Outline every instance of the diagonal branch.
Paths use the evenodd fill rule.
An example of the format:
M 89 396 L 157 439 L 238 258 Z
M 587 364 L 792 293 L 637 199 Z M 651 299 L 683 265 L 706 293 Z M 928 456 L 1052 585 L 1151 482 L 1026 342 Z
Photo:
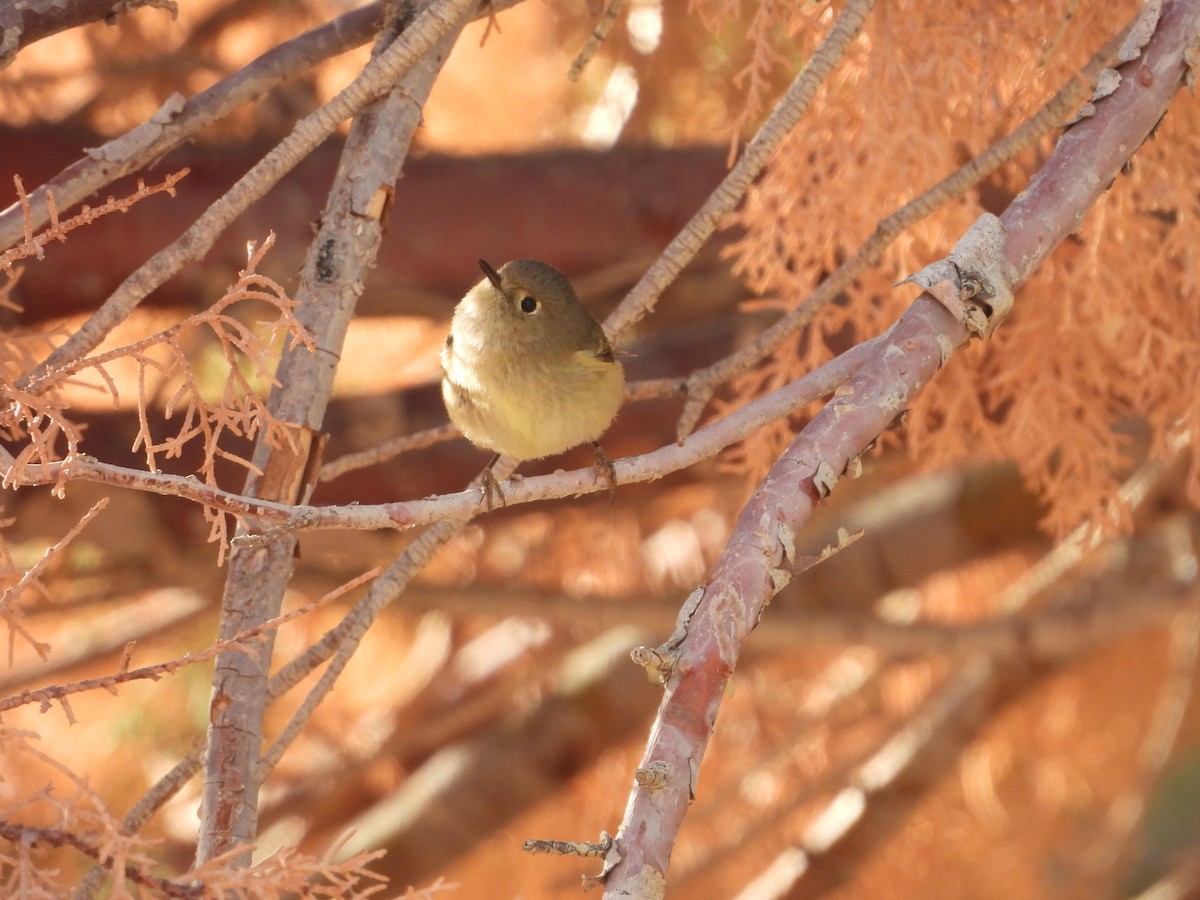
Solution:
M 864 451 L 969 337 L 966 328 L 928 294 L 921 294 L 843 390 L 802 431 L 755 491 L 705 584 L 692 594 L 680 617 L 681 640 L 659 649 L 669 666 L 663 699 L 639 768 L 664 767 L 670 774 L 665 784 L 633 789 L 613 850 L 606 861 L 606 896 L 661 896 L 674 842 L 694 793 L 700 764 L 727 684 L 743 646 L 771 597 L 787 582 L 793 562 L 795 536 L 852 458 Z M 1165 7 L 1159 27 L 1139 58 L 1126 65 L 1119 90 L 1096 105 L 1096 114 L 1070 128 L 1030 185 L 1003 214 L 1005 277 L 1014 288 L 1024 282 L 1057 243 L 1071 232 L 1165 112 L 1186 73 L 1184 54 L 1200 34 L 1200 0 L 1180 0 Z
M 47 357 L 30 378 L 38 378 L 92 350 L 147 296 L 178 272 L 185 264 L 206 254 L 220 233 L 253 202 L 261 198 L 286 173 L 324 141 L 344 121 L 386 93 L 454 25 L 459 11 L 475 8 L 475 0 L 446 0 L 429 4 L 388 50 L 372 59 L 359 76 L 328 103 L 306 116 L 277 146 L 243 176 L 224 196 L 211 205 L 184 233 L 129 276 L 101 306 L 71 337 Z
M 850 0 L 808 63 L 794 80 L 727 175 L 606 321 L 606 329 L 615 342 L 640 319 L 652 310 L 662 292 L 678 275 L 738 204 L 785 137 L 801 120 L 818 88 L 828 77 L 860 30 L 875 0 Z
M 125 15 L 140 7 L 149 6 L 165 10 L 174 18 L 178 14 L 174 0 L 126 0 L 122 3 L 111 0 L 25 0 L 0 5 L 0 70 L 12 64 L 21 49 L 50 36 L 91 23 L 103 21 L 110 25 L 116 23 L 120 15 Z
M 281 82 L 297 76 L 326 59 L 365 43 L 377 27 L 383 0 L 377 0 L 274 47 L 223 80 L 185 100 L 175 95 L 145 122 L 96 148 L 88 149 L 83 156 L 29 194 L 29 210 L 15 203 L 0 213 L 0 247 L 9 247 L 21 239 L 26 223 L 34 229 L 43 227 L 50 219 L 52 206 L 66 210 L 122 177 L 138 171 L 175 148 L 208 125 L 223 118 L 239 106 L 256 101 Z

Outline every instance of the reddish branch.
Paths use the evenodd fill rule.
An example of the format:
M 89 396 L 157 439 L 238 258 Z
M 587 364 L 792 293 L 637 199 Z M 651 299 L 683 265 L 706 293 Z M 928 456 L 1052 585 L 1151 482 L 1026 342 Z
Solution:
M 664 786 L 634 788 L 615 845 L 607 860 L 606 896 L 662 896 L 671 850 L 695 791 L 698 771 L 727 684 L 743 645 L 772 596 L 787 582 L 795 534 L 805 525 L 816 503 L 831 487 L 830 473 L 842 473 L 850 460 L 865 450 L 943 365 L 951 350 L 965 344 L 968 332 L 936 301 L 926 293 L 917 299 L 847 385 L 799 435 L 768 474 L 742 512 L 725 549 L 705 583 L 690 599 L 680 617 L 682 640 L 660 649 L 673 665 L 640 769 L 665 766 L 671 775 Z M 1096 105 L 1096 114 L 1071 127 L 1029 186 L 1000 218 L 1008 236 L 1004 254 L 1012 287 L 1022 284 L 1060 241 L 1072 231 L 1162 117 L 1186 74 L 1185 54 L 1200 37 L 1200 0 L 1180 0 L 1166 5 L 1157 30 L 1139 58 L 1123 66 L 1120 89 Z

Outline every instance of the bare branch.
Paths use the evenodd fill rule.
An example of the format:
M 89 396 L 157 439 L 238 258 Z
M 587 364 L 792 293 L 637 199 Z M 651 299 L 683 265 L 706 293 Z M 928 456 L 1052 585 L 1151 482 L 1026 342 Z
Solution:
M 39 704 L 42 712 L 47 712 L 53 703 L 74 694 L 100 689 L 112 691 L 118 686 L 129 682 L 143 680 L 157 680 L 184 667 L 212 659 L 222 652 L 232 649 L 244 649 L 249 642 L 260 640 L 285 624 L 324 606 L 333 600 L 379 574 L 379 570 L 371 570 L 318 600 L 244 630 L 226 640 L 219 640 L 205 649 L 163 662 L 133 669 L 123 667 L 116 673 L 64 684 L 58 684 L 35 690 L 26 690 L 14 695 L 0 699 L 0 713 L 34 703 Z
M 204 485 L 193 479 L 104 464 L 79 454 L 72 459 L 5 474 L 11 484 L 42 484 L 79 479 L 185 498 L 262 524 L 276 522 L 279 527 L 263 532 L 267 539 L 282 531 L 335 528 L 375 529 L 402 528 L 444 520 L 469 518 L 481 512 L 479 482 L 464 491 L 428 499 L 372 505 L 355 504 L 339 507 L 317 507 L 266 501 Z M 652 481 L 711 457 L 768 422 L 787 415 L 833 392 L 872 354 L 882 337 L 859 345 L 788 386 L 755 401 L 688 437 L 681 445 L 674 444 L 643 455 L 614 460 L 618 483 Z M 606 485 L 597 482 L 592 468 L 519 479 L 504 483 L 506 504 L 511 505 L 606 490 Z M 493 469 L 498 479 L 510 474 L 515 465 L 510 461 Z M 243 537 L 235 540 L 245 543 L 262 543 Z
M 412 434 L 403 435 L 363 451 L 347 454 L 322 466 L 318 477 L 323 481 L 331 481 L 349 472 L 379 464 L 404 453 L 428 447 L 461 436 L 458 430 L 451 422 L 443 425 Z
M 47 657 L 50 649 L 49 645 L 34 639 L 17 621 L 15 605 L 27 588 L 38 583 L 38 578 L 50 563 L 61 556 L 62 552 L 78 535 L 87 524 L 108 506 L 108 498 L 103 498 L 94 504 L 72 528 L 60 539 L 46 550 L 39 561 L 22 574 L 15 584 L 5 589 L 0 599 L 0 618 L 4 621 L 10 632 L 9 651 L 9 665 L 12 665 L 13 644 L 12 635 L 18 635 L 25 639 L 44 661 Z
M 102 21 L 114 25 L 119 17 L 141 7 L 159 8 L 168 11 L 173 19 L 178 15 L 175 0 L 83 0 L 24 0 L 24 2 L 0 5 L 0 70 L 12 64 L 21 49 L 49 36 L 90 23 Z
M 382 61 L 391 59 L 401 79 L 387 83 L 388 92 L 358 115 L 351 130 L 327 206 L 304 265 L 298 294 L 303 320 L 320 352 L 290 349 L 282 356 L 269 402 L 270 414 L 300 432 L 299 446 L 283 446 L 262 433 L 253 454 L 254 473 L 248 478 L 245 493 L 290 502 L 307 500 L 315 473 L 311 458 L 321 445 L 313 439 L 320 431 L 349 322 L 380 243 L 395 184 L 422 116 L 423 106 L 438 72 L 474 7 L 474 0 L 444 0 L 408 22 L 389 22 L 377 40 L 375 56 L 364 70 L 364 76 Z M 249 864 L 249 847 L 257 831 L 258 775 L 272 646 L 268 643 L 251 654 L 236 648 L 218 655 L 214 667 L 198 865 L 234 851 L 234 866 Z M 240 544 L 233 547 L 222 605 L 221 630 L 223 637 L 277 614 L 292 573 L 296 536 L 288 533 L 258 545 Z
M 781 530 L 798 533 L 831 483 L 818 477 L 823 467 L 836 476 L 870 444 L 967 338 L 967 330 L 939 303 L 924 294 L 914 302 L 873 355 L 801 433 L 773 467 L 739 517 L 733 533 L 694 605 L 641 766 L 664 761 L 676 775 L 670 784 L 654 792 L 635 787 L 606 869 L 606 891 L 614 896 L 653 890 L 664 881 L 676 834 L 694 794 L 696 777 L 726 685 L 744 642 L 770 599 L 787 580 L 791 564 Z M 1150 131 L 1183 81 L 1185 52 L 1200 28 L 1200 3 L 1179 3 L 1165 11 L 1161 24 L 1136 67 L 1145 67 L 1148 78 L 1125 78 L 1118 91 L 1098 104 L 1096 115 L 1074 126 L 1061 140 L 1049 160 L 1004 214 L 1006 285 L 995 285 L 997 290 L 1018 286 L 1072 229 Z
M 568 72 L 568 79 L 573 82 L 578 81 L 590 61 L 611 31 L 627 4 L 628 0 L 608 0 L 607 5 L 585 44 L 572 63 Z

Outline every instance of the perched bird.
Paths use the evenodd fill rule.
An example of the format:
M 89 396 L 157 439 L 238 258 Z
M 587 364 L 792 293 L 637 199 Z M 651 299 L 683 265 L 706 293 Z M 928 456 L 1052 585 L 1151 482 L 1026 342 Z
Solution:
M 554 267 L 528 258 L 505 263 L 498 271 L 482 259 L 478 262 L 486 277 L 473 287 L 457 305 L 441 355 L 443 373 L 442 394 L 450 419 L 474 445 L 496 452 L 485 476 L 485 498 L 491 508 L 491 489 L 499 491 L 494 479 L 486 480 L 499 454 L 520 460 L 539 459 L 590 441 L 595 450 L 597 472 L 603 472 L 612 491 L 616 488 L 614 468 L 596 441 L 615 417 L 623 392 L 623 369 L 598 322 L 579 301 L 568 279 Z

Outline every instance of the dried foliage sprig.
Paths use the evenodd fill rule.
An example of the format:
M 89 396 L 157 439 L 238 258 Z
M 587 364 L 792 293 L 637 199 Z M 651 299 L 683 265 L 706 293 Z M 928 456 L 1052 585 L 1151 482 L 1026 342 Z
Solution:
M 60 396 L 42 397 L 7 385 L 0 388 L 0 431 L 7 440 L 21 443 L 21 449 L 15 458 L 5 449 L 3 461 L 6 466 L 4 485 L 10 487 L 23 483 L 57 483 L 56 490 L 61 494 L 63 482 L 56 478 L 49 478 L 50 472 L 56 469 L 62 474 L 61 460 L 77 457 L 82 434 L 81 429 L 66 416 L 67 404 Z M 59 449 L 60 438 L 65 444 L 65 448 Z
M 214 305 L 142 340 L 47 371 L 25 390 L 0 386 L 0 398 L 9 401 L 0 418 L 10 440 L 24 437 L 25 445 L 5 474 L 8 485 L 44 482 L 52 470 L 68 481 L 77 462 L 85 470 L 90 463 L 79 456 L 80 431 L 66 418 L 58 390 L 69 381 L 90 373 L 96 376 L 118 402 L 117 386 L 105 368 L 117 360 L 132 360 L 137 368 L 139 430 L 133 446 L 143 450 L 149 472 L 125 471 L 126 484 L 135 485 L 158 472 L 158 458 L 178 458 L 194 440 L 201 443 L 201 460 L 196 470 L 205 486 L 216 489 L 216 465 L 218 458 L 250 469 L 252 463 L 222 448 L 221 439 L 227 433 L 250 438 L 262 431 L 279 444 L 291 440 L 290 431 L 268 412 L 261 386 L 275 383 L 274 367 L 285 344 L 313 349 L 313 340 L 295 316 L 295 305 L 281 285 L 256 270 L 275 242 L 273 233 L 260 245 L 250 244 L 247 263 L 236 281 Z M 225 367 L 223 383 L 213 397 L 202 383 L 186 348 L 190 335 L 199 330 L 215 340 Z M 152 371 L 162 383 L 179 382 L 164 408 L 167 420 L 179 415 L 175 433 L 158 439 L 152 433 L 151 412 L 154 397 L 146 375 Z M 257 300 L 271 313 L 265 334 L 232 314 L 233 306 Z M 203 509 L 211 527 L 211 539 L 225 541 L 227 525 L 223 513 L 208 505 Z M 55 442 L 60 435 L 66 439 L 65 451 L 60 453 Z
M 1023 307 L 989 345 L 969 354 L 913 407 L 906 443 L 929 467 L 956 464 L 966 458 L 1015 459 L 1027 483 L 1047 505 L 1046 528 L 1061 536 L 1085 517 L 1105 517 L 1107 503 L 1133 459 L 1124 424 L 1132 420 L 1150 425 L 1152 454 L 1166 454 L 1164 435 L 1180 421 L 1199 422 L 1194 386 L 1200 334 L 1182 310 L 1195 293 L 1194 241 L 1200 210 L 1196 190 L 1178 190 L 1196 172 L 1195 106 L 1182 103 L 1140 154 L 1131 178 L 1122 178 L 1081 224 L 1078 246 L 1064 249 L 1028 290 L 1053 294 Z M 998 15 L 982 38 L 989 55 L 949 38 L 935 38 L 920 52 L 938 60 L 946 78 L 935 86 L 913 77 L 905 34 L 928 34 L 942 24 L 933 9 L 910 16 L 880 16 L 873 23 L 872 40 L 898 49 L 849 60 L 864 76 L 813 109 L 804 132 L 796 132 L 734 218 L 747 231 L 737 244 L 740 269 L 762 299 L 758 306 L 788 310 L 856 251 L 846 235 L 869 235 L 876 226 L 870 210 L 888 205 L 937 160 L 949 169 L 960 162 L 956 149 L 985 147 L 998 123 L 1031 105 L 1054 70 L 1073 77 L 1080 42 L 1099 44 L 1112 34 L 1112 13 L 1062 0 L 1057 6 L 1077 8 L 1070 54 L 1059 51 L 1048 70 L 1032 65 L 1037 49 L 1022 51 L 1031 65 L 1015 65 L 1009 28 L 1025 29 L 1020 44 L 1036 49 L 1056 24 Z M 713 409 L 716 414 L 819 363 L 844 341 L 872 333 L 899 313 L 900 302 L 888 284 L 919 265 L 914 260 L 963 226 L 981 204 L 998 212 L 1025 180 L 1040 148 L 997 170 L 976 189 L 891 245 L 881 267 L 866 272 L 802 331 L 785 338 L 763 366 L 735 380 Z M 932 140 L 917 122 L 927 115 L 942 116 L 945 95 L 973 96 L 973 79 L 992 70 L 1013 73 L 993 80 L 1007 99 L 945 111 L 948 134 Z M 774 426 L 725 457 L 754 473 L 765 469 L 789 439 L 785 428 Z M 1116 79 L 1158 77 L 1139 60 L 1105 72 Z M 841 197 L 838 229 L 829 229 L 821 216 L 833 196 Z M 837 135 L 857 135 L 862 157 L 846 158 Z M 881 101 L 898 83 L 907 86 L 911 103 Z M 1200 497 L 1200 469 L 1193 468 L 1186 489 L 1190 502 Z M 1108 298 L 1100 315 L 1092 303 L 1097 295 Z
M 49 344 L 49 335 L 14 335 L 0 342 L 0 433 L 7 441 L 24 443 L 23 448 L 15 459 L 7 449 L 0 448 L 0 459 L 10 473 L 17 474 L 29 466 L 43 466 L 77 454 L 81 433 L 79 427 L 66 416 L 67 404 L 53 392 L 42 397 L 41 390 L 19 386 L 23 377 L 34 367 L 36 358 Z M 69 232 L 116 212 L 127 212 L 137 203 L 157 193 L 175 196 L 175 185 L 189 173 L 183 169 L 148 187 L 141 179 L 135 192 L 121 198 L 110 198 L 98 207 L 84 206 L 79 213 L 65 220 L 59 218 L 53 196 L 47 195 L 50 227 L 35 234 L 30 200 L 18 175 L 14 177 L 23 228 L 22 242 L 0 256 L 0 270 L 11 273 L 14 262 L 28 258 L 43 259 L 45 247 L 52 241 L 65 241 Z M 11 278 L 3 293 L 7 295 L 14 282 Z M 60 440 L 66 445 L 59 449 Z
M 40 767 L 48 770 L 72 790 L 64 795 L 56 787 L 48 787 L 16 799 L 0 810 L 0 835 L 11 844 L 11 853 L 0 853 L 0 886 L 7 896 L 61 896 L 61 886 L 57 882 L 60 872 L 41 863 L 39 842 L 49 846 L 72 846 L 104 865 L 115 878 L 114 896 L 129 896 L 124 880 L 167 890 L 172 886 L 151 873 L 156 864 L 148 852 L 154 842 L 124 832 L 108 812 L 101 798 L 86 780 L 34 745 L 37 736 L 29 732 L 0 726 L 0 752 L 8 764 L 26 770 Z M 18 825 L 13 821 L 18 815 L 39 822 L 37 827 Z M 171 896 L 193 896 L 189 894 L 167 894 Z
M 8 897 L 63 896 L 62 870 L 44 864 L 40 857 L 46 847 L 72 847 L 99 863 L 98 871 L 112 880 L 111 897 L 133 897 L 129 884 L 150 888 L 167 897 L 196 898 L 233 895 L 275 899 L 297 895 L 330 898 L 368 897 L 382 889 L 383 877 L 367 868 L 383 851 L 361 853 L 337 862 L 338 844 L 321 858 L 288 847 L 247 868 L 237 868 L 228 857 L 219 857 L 172 880 L 153 873 L 159 864 L 149 853 L 155 842 L 140 838 L 109 815 L 98 795 L 76 774 L 32 745 L 34 734 L 0 727 L 0 750 L 10 763 L 47 766 L 74 788 L 66 797 L 47 787 L 8 804 L 0 812 L 0 840 L 11 846 L 11 852 L 0 851 L 0 884 Z M 53 824 L 25 825 L 13 821 L 20 814 Z M 435 884 L 429 889 L 432 894 L 442 888 Z
M 829 14 L 830 4 L 825 0 L 810 0 L 798 3 L 787 0 L 763 0 L 754 4 L 747 21 L 744 5 L 738 0 L 689 0 L 688 9 L 716 39 L 721 39 L 728 29 L 737 28 L 741 43 L 750 50 L 751 56 L 748 62 L 733 75 L 732 84 L 744 90 L 744 96 L 730 125 L 732 158 L 745 126 L 759 115 L 765 107 L 774 85 L 773 74 L 785 69 L 789 56 L 798 53 L 796 35 L 805 30 L 814 28 L 822 16 Z
M 156 890 L 162 897 L 199 898 L 203 896 L 203 888 L 175 882 L 151 873 L 157 863 L 147 855 L 142 856 L 142 865 L 119 861 L 116 857 L 109 855 L 82 836 L 67 830 L 18 824 L 0 818 L 0 838 L 17 848 L 14 854 L 0 852 L 0 883 L 10 890 L 12 897 L 60 896 L 56 870 L 44 864 L 38 857 L 38 852 L 47 847 L 72 847 L 114 874 L 119 874 L 120 888 L 114 890 L 114 897 L 132 897 L 123 881 Z
M 71 231 L 94 222 L 100 218 L 115 212 L 127 212 L 138 202 L 156 194 L 165 192 L 172 198 L 176 196 L 176 185 L 189 174 L 190 169 L 184 168 L 155 184 L 147 185 L 139 178 L 135 192 L 120 198 L 110 197 L 96 208 L 85 204 L 78 213 L 66 219 L 59 219 L 58 207 L 53 194 L 46 193 L 47 217 L 50 227 L 35 234 L 36 224 L 31 204 L 30 196 L 26 193 L 20 176 L 13 175 L 14 185 L 18 198 L 16 206 L 20 213 L 23 235 L 21 242 L 0 255 L 0 270 L 8 270 L 15 262 L 31 257 L 43 259 L 45 247 L 52 241 L 63 242 Z
M 865 271 L 878 263 L 886 250 L 905 230 L 973 187 L 1062 124 L 1091 92 L 1101 71 L 1112 63 L 1125 33 L 1120 32 L 1095 54 L 1038 112 L 941 181 L 880 221 L 873 234 L 799 305 L 740 349 L 688 377 L 688 398 L 677 427 L 680 438 L 691 432 L 720 386 L 744 374 L 775 351 L 855 282 Z M 734 390 L 739 399 L 770 390 L 794 376 L 789 367 L 777 364 L 768 371 L 740 381 Z
M 387 888 L 386 878 L 367 866 L 385 854 L 382 850 L 356 854 L 345 860 L 334 861 L 339 845 L 321 857 L 304 853 L 294 848 L 285 848 L 247 867 L 237 866 L 231 854 L 215 857 L 179 878 L 202 885 L 206 896 L 244 896 L 248 890 L 253 890 L 253 896 L 265 900 L 283 900 L 297 895 L 325 900 L 354 900 L 373 896 Z

